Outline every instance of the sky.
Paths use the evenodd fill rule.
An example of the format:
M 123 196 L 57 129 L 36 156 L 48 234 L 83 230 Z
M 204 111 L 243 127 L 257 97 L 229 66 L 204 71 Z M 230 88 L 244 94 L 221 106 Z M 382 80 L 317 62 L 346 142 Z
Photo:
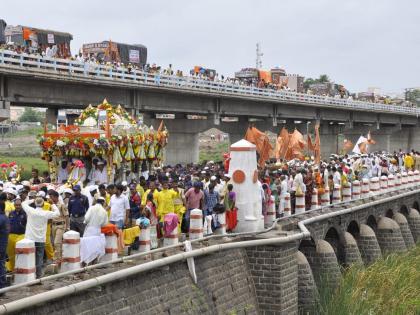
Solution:
M 82 0 L 63 1 L 41 0 L 36 1 L 20 0 L 1 5 L 0 18 L 12 25 L 24 25 L 73 33 L 72 50 L 74 55 L 84 43 L 111 40 L 133 44 L 145 44 L 148 49 L 148 61 L 165 67 L 171 63 L 174 68 L 187 72 L 197 64 L 214 70 L 226 76 L 233 76 L 234 72 L 246 67 L 255 67 L 256 43 L 261 43 L 263 68 L 269 69 L 277 66 L 286 69 L 287 73 L 298 74 L 308 77 L 317 77 L 321 74 L 327 74 L 334 82 L 342 84 L 352 92 L 366 91 L 368 87 L 379 87 L 384 93 L 401 93 L 405 88 L 420 87 L 420 1 L 416 0 L 254 0 L 165 0 L 136 1 Z

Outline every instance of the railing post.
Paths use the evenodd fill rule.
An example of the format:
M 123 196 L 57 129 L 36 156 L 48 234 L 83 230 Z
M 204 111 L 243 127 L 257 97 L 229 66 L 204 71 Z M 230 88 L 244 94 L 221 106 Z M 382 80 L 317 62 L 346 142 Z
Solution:
M 53 63 L 54 67 L 54 70 L 57 71 L 57 62 L 55 59 Z
M 40 68 L 41 68 L 41 58 L 39 55 L 37 58 L 37 67 Z
M 20 59 L 19 57 L 20 61 L 20 66 L 23 67 L 23 55 L 20 55 Z

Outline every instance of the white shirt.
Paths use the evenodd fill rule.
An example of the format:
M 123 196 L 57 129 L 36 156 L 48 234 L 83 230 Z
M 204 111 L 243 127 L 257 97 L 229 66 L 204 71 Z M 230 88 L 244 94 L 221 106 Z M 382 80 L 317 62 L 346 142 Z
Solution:
M 121 194 L 118 198 L 116 195 L 112 195 L 110 201 L 110 221 L 114 221 L 125 220 L 126 216 L 126 210 L 130 209 L 129 202 L 127 196 L 123 194 Z
M 95 204 L 94 206 L 89 207 L 85 215 L 84 223 L 88 226 L 102 227 L 108 223 L 108 218 L 106 210 L 99 204 Z
M 61 183 L 62 185 L 63 181 L 67 181 L 69 175 L 67 169 L 68 168 L 64 168 L 60 167 L 58 173 L 57 181 L 60 185 Z
M 339 172 L 337 171 L 336 171 L 333 176 L 333 179 L 334 185 L 341 185 L 341 176 Z
M 286 179 L 284 179 L 281 183 L 281 188 L 280 197 L 284 198 L 285 197 L 287 192 L 288 192 L 288 183 Z
M 300 187 L 303 194 L 304 193 L 306 192 L 306 186 L 303 181 L 303 177 L 301 173 L 297 173 L 299 174 L 296 174 L 294 180 L 293 179 L 293 184 L 292 191 L 294 191 L 296 192 L 298 187 Z
M 22 202 L 22 209 L 26 212 L 27 216 L 27 221 L 25 234 L 25 238 L 31 240 L 35 242 L 45 243 L 46 239 L 46 233 L 48 220 L 59 216 L 60 212 L 58 208 L 53 204 L 51 206 L 52 211 L 46 211 L 39 207 L 35 209 L 29 206 L 30 200 Z
M 108 181 L 107 171 L 105 166 L 101 172 L 99 169 L 94 170 L 92 177 L 93 184 L 94 183 L 99 185 L 102 184 L 106 184 Z

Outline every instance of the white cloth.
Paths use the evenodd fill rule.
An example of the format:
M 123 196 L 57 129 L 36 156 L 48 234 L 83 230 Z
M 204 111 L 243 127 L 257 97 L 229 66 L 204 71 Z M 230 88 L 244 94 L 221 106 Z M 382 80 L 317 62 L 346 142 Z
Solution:
M 337 171 L 336 171 L 333 176 L 333 181 L 334 185 L 341 185 L 341 174 Z
M 27 216 L 27 221 L 25 234 L 25 238 L 37 242 L 45 243 L 46 239 L 46 233 L 48 220 L 59 216 L 60 212 L 56 205 L 52 204 L 50 208 L 54 211 L 48 211 L 41 209 L 43 208 L 37 207 L 36 209 L 29 206 L 29 202 L 32 200 L 22 202 L 22 209 L 26 212 Z
M 96 205 L 89 207 L 85 215 L 84 223 L 86 224 L 86 228 L 91 227 L 92 227 L 96 228 L 100 230 L 100 228 L 108 223 L 108 218 L 106 210 L 100 204 L 96 204 Z
M 294 180 L 293 179 L 293 184 L 292 191 L 294 191 L 296 192 L 299 186 L 303 194 L 304 193 L 306 192 L 306 186 L 303 181 L 303 177 L 301 173 L 297 173 L 299 174 L 296 174 Z
M 108 181 L 107 171 L 105 166 L 101 172 L 99 169 L 94 170 L 93 174 L 91 179 L 93 183 L 100 185 L 101 184 L 106 184 Z
M 88 264 L 94 260 L 94 259 L 99 258 L 105 255 L 105 250 L 106 242 L 104 234 L 100 234 L 96 236 L 85 236 L 80 239 L 80 258 L 82 262 Z M 86 229 L 84 235 L 92 233 L 95 234 L 94 229 Z
M 110 203 L 110 221 L 114 221 L 125 220 L 126 212 L 126 211 L 130 209 L 129 203 L 128 199 L 126 195 L 122 194 L 118 197 L 115 194 L 111 196 Z
M 64 182 L 62 181 L 67 181 L 69 174 L 67 170 L 67 168 L 64 168 L 60 167 L 58 173 L 57 179 L 57 183 L 61 184 L 62 183 Z

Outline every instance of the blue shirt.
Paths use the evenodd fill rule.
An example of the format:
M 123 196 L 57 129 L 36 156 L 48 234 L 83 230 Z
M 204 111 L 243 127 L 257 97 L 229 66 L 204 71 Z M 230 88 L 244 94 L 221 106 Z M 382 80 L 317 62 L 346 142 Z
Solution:
M 11 234 L 25 234 L 25 233 L 27 218 L 26 212 L 22 210 L 18 211 L 14 210 L 9 213 L 10 231 Z
M 7 216 L 6 216 L 4 212 L 1 212 L 0 215 L 0 244 L 3 245 L 7 245 L 8 241 L 9 229 L 9 220 Z
M 73 195 L 69 198 L 68 209 L 69 215 L 75 217 L 83 217 L 87 211 L 89 207 L 89 202 L 87 197 L 83 195 L 78 196 L 74 195 Z
M 207 190 L 205 190 L 204 193 L 205 205 L 206 215 L 212 214 L 214 206 L 219 202 L 219 196 L 217 192 L 213 191 L 211 192 Z

